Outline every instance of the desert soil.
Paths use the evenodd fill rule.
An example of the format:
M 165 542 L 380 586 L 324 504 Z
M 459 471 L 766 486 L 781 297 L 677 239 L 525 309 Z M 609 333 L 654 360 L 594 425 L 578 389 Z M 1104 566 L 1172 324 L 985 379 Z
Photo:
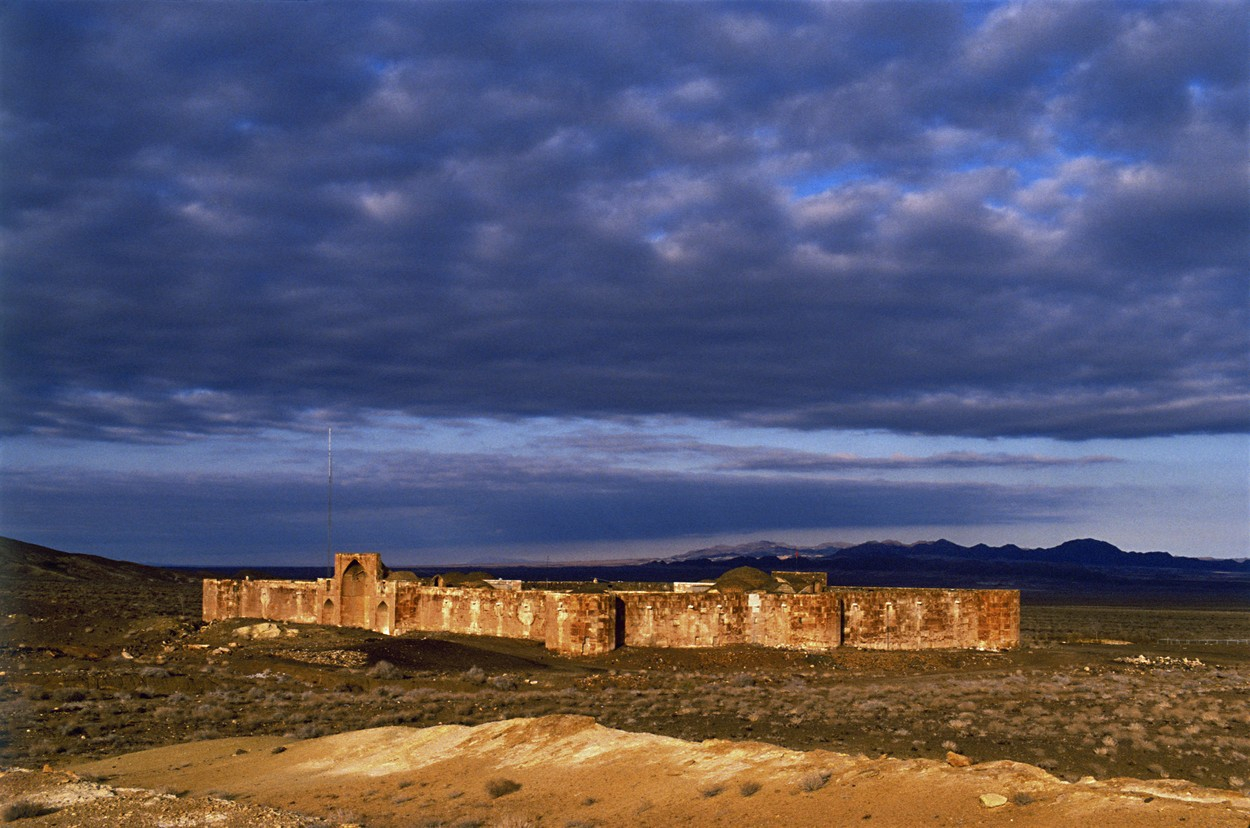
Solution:
M 197 804 L 216 819 L 237 824 L 280 824 L 296 815 L 320 814 L 305 820 L 378 826 L 445 825 L 850 825 L 986 825 L 1245 826 L 1250 819 L 1250 798 L 1173 781 L 1122 780 L 1063 782 L 1033 766 L 1005 761 L 955 767 L 942 761 L 855 757 L 824 751 L 798 752 L 760 743 L 713 740 L 700 743 L 604 728 L 588 717 L 553 716 L 536 719 L 515 719 L 472 727 L 447 725 L 429 728 L 385 727 L 299 741 L 273 737 L 246 737 L 159 748 L 77 766 L 68 773 L 11 773 L 0 779 L 0 790 L 7 794 L 26 785 L 25 800 L 64 806 L 38 819 L 43 825 L 97 825 L 128 812 L 127 825 L 180 824 Z M 120 786 L 165 792 L 127 801 L 106 793 Z
M 238 634 L 245 621 L 204 625 L 198 621 L 198 581 L 72 572 L 0 582 L 0 715 L 6 725 L 0 763 L 36 770 L 0 778 L 0 805 L 38 796 L 36 788 L 151 788 L 164 793 L 121 792 L 30 819 L 27 824 L 121 824 L 115 820 L 74 822 L 76 809 L 116 807 L 139 815 L 147 807 L 172 814 L 149 824 L 196 824 L 186 809 L 209 808 L 227 824 L 466 825 L 588 825 L 756 822 L 764 824 L 1090 824 L 1094 813 L 1107 824 L 1250 825 L 1244 806 L 1250 772 L 1250 649 L 1242 645 L 1174 644 L 1161 638 L 1250 638 L 1250 612 L 1238 608 L 1024 607 L 1022 648 L 1008 653 L 843 651 L 819 655 L 748 648 L 677 651 L 623 649 L 601 659 L 556 659 L 534 643 L 448 636 L 386 637 L 363 631 L 280 624 L 261 638 Z M 344 775 L 308 768 L 318 754 L 346 768 L 349 754 L 384 739 L 399 770 Z M 517 763 L 528 741 L 582 758 L 566 763 Z M 485 786 L 503 777 L 522 787 L 493 798 Z M 423 765 L 432 740 L 458 750 Z M 803 776 L 828 771 L 829 783 L 807 791 Z M 567 744 L 601 743 L 591 762 Z M 946 765 L 948 751 L 971 757 L 969 769 Z M 998 792 L 1008 803 L 988 809 L 978 797 Z M 720 756 L 733 753 L 743 764 L 731 774 Z M 231 799 L 201 799 L 214 789 Z

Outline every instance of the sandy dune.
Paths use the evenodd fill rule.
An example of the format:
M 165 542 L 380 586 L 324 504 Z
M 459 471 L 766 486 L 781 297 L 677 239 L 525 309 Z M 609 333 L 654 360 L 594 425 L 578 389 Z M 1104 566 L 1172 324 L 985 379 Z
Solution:
M 930 760 L 871 759 L 821 751 L 799 752 L 764 744 L 715 740 L 701 743 L 603 728 L 588 717 L 551 716 L 535 719 L 513 719 L 479 726 L 385 727 L 299 741 L 273 737 L 234 738 L 158 748 L 78 766 L 72 770 L 86 778 L 105 778 L 109 786 L 162 790 L 179 796 L 151 799 L 151 808 L 181 809 L 166 819 L 133 805 L 129 824 L 294 824 L 272 812 L 248 813 L 248 807 L 277 808 L 287 813 L 371 826 L 458 825 L 863 825 L 955 825 L 1250 826 L 1250 798 L 1180 782 L 1119 779 L 1066 783 L 1026 763 L 992 762 L 961 768 Z M 3 799 L 52 797 L 57 786 L 83 785 L 62 773 L 7 774 L 0 782 Z M 108 796 L 85 797 L 29 824 L 92 825 L 93 810 L 109 806 Z M 227 794 L 234 802 L 204 802 L 204 823 L 188 822 L 186 811 L 200 795 Z M 981 798 L 988 793 L 1007 801 L 992 808 Z M 520 788 L 501 794 L 500 779 L 516 782 Z M 46 791 L 42 795 L 31 787 L 42 777 Z

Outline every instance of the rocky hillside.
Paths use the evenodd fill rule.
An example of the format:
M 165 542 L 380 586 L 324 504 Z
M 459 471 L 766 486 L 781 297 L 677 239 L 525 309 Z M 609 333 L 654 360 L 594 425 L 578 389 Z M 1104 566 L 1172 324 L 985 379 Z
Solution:
M 30 543 L 0 536 L 0 563 L 9 578 L 25 580 L 47 579 L 52 581 L 91 582 L 143 581 L 166 583 L 190 582 L 198 579 L 188 573 L 114 560 L 93 555 L 67 553 Z

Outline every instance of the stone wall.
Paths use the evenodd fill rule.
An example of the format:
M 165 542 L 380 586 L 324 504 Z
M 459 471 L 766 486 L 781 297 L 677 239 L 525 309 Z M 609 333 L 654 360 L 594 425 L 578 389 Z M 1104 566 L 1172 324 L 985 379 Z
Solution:
M 446 587 L 426 587 L 403 582 L 395 584 L 395 633 L 439 631 L 546 641 L 546 592 L 523 590 L 519 591 Z
M 378 555 L 336 555 L 335 578 L 306 581 L 206 579 L 203 584 L 203 616 L 206 621 L 241 618 L 360 627 L 390 634 L 413 632 L 448 632 L 543 641 L 549 650 L 572 655 L 594 655 L 614 650 L 618 642 L 615 600 L 607 593 L 569 594 L 540 590 L 502 590 L 483 588 L 430 587 L 407 581 L 389 579 Z
M 867 649 L 907 649 L 960 648 L 999 649 L 1017 646 L 1019 637 L 1019 592 L 1004 590 L 873 589 L 837 590 L 843 605 L 843 640 L 846 645 Z
M 619 593 L 618 612 L 624 612 L 624 645 L 652 647 L 707 647 L 737 644 L 757 644 L 763 646 L 815 650 L 833 649 L 841 645 L 841 625 L 836 595 L 782 595 L 759 593 Z
M 610 652 L 620 644 L 616 599 L 612 594 L 596 593 L 573 594 L 548 592 L 546 596 L 546 648 L 560 653 L 576 655 L 596 655 Z
M 1019 642 L 1019 592 L 1006 590 L 876 589 L 834 587 L 815 594 L 635 592 L 572 592 L 532 589 L 509 590 L 425 586 L 411 581 L 388 580 L 379 555 L 336 555 L 335 578 L 305 581 L 205 579 L 203 586 L 203 618 L 208 621 L 242 618 L 361 627 L 385 633 L 446 632 L 543 641 L 548 649 L 573 656 L 606 653 L 621 645 L 644 647 L 710 647 L 744 644 L 825 652 L 843 645 L 870 649 L 1011 648 Z
M 206 621 L 243 617 L 282 620 L 298 623 L 338 623 L 323 619 L 318 601 L 319 583 L 278 580 L 246 580 L 206 579 L 203 584 L 203 616 Z
M 761 593 L 624 593 L 618 595 L 624 615 L 624 644 L 628 646 L 674 647 L 702 647 L 744 644 L 820 651 L 845 645 L 869 649 L 1004 648 L 1019 644 L 1019 593 L 1002 590 L 879 589 L 836 589 L 812 595 L 784 595 Z

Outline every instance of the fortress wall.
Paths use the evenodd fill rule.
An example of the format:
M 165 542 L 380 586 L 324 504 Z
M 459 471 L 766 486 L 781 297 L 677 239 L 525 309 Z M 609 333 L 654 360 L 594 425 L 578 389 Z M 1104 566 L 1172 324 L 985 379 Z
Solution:
M 387 579 L 377 555 L 340 555 L 336 561 L 337 578 L 305 581 L 206 579 L 203 583 L 203 616 L 206 621 L 240 618 L 362 627 L 388 634 L 440 631 L 543 641 L 548 649 L 573 656 L 605 653 L 621 645 L 648 647 L 708 647 L 745 644 L 820 651 L 844 645 L 870 649 L 1009 648 L 1019 644 L 1019 592 L 1006 590 L 879 589 L 839 588 L 816 594 L 628 592 L 597 593 L 433 587 Z
M 580 656 L 608 653 L 618 647 L 618 605 L 614 595 L 602 593 L 589 593 L 577 594 L 548 592 L 546 596 L 546 648 L 560 654 Z
M 838 590 L 843 602 L 843 644 L 870 649 L 1007 648 L 1019 645 L 1019 596 L 1017 592 L 1001 590 L 873 589 L 857 590 Z
M 618 595 L 624 611 L 624 644 L 628 646 L 667 647 L 710 647 L 737 644 L 757 644 L 770 647 L 822 650 L 833 649 L 841 644 L 841 620 L 837 596 L 829 594 L 791 595 L 727 593 L 625 593 Z
M 243 582 L 241 610 L 244 616 L 287 621 L 297 623 L 317 623 L 318 618 L 316 598 L 317 582 L 308 582 L 273 580 L 250 580 Z
M 819 593 L 803 595 L 760 594 L 747 596 L 751 622 L 749 642 L 769 647 L 815 651 L 827 651 L 842 645 L 842 616 L 839 598 L 836 594 Z
M 1019 592 L 1012 590 L 982 590 L 976 592 L 978 608 L 977 617 L 979 622 L 977 646 L 998 649 L 1014 648 L 1019 645 L 1020 635 L 1020 611 Z
M 548 649 L 570 655 L 592 655 L 610 651 L 617 646 L 616 602 L 613 595 L 597 593 L 574 594 L 529 590 L 505 590 L 428 587 L 400 582 L 394 585 L 394 632 L 435 631 L 543 641 Z
M 202 612 L 203 620 L 209 622 L 232 618 L 242 617 L 240 610 L 240 581 L 225 579 L 204 579 L 202 583 Z
M 964 597 L 954 591 L 897 589 L 870 589 L 842 591 L 844 622 L 843 642 L 850 646 L 869 649 L 923 649 L 974 646 L 976 633 L 975 606 L 963 607 Z
M 708 647 L 747 643 L 748 635 L 746 628 L 748 595 L 738 593 L 706 594 L 688 593 L 646 593 L 618 593 L 618 612 L 624 610 L 624 644 L 628 646 L 649 647 Z
M 429 587 L 398 581 L 394 585 L 394 630 L 396 634 L 415 631 L 436 631 L 538 640 L 546 640 L 547 618 L 545 592 L 525 590 L 520 591 L 445 587 Z
M 319 583 L 309 581 L 205 579 L 202 589 L 202 598 L 204 619 L 209 621 L 230 618 L 256 618 L 297 623 L 320 623 Z

